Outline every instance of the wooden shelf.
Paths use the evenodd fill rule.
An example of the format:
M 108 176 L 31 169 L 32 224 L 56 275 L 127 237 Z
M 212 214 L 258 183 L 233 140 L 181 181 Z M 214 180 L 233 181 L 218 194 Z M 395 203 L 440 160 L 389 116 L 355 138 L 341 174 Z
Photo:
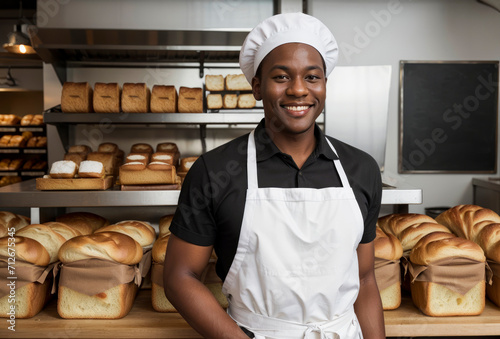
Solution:
M 34 317 L 29 319 L 16 319 L 16 332 L 8 331 L 6 320 L 0 328 L 0 338 L 52 338 L 57 337 L 82 338 L 202 338 L 177 313 L 161 313 L 154 311 L 151 305 L 150 290 L 144 289 L 139 292 L 138 296 L 130 313 L 122 319 L 111 320 L 61 319 L 57 313 L 56 300 L 52 300 L 44 310 Z M 397 310 L 384 311 L 387 337 L 446 336 L 450 337 L 469 336 L 489 336 L 500 335 L 500 309 L 487 300 L 485 311 L 480 316 L 468 317 L 429 317 L 422 314 L 412 303 L 410 298 L 404 296 L 402 304 Z

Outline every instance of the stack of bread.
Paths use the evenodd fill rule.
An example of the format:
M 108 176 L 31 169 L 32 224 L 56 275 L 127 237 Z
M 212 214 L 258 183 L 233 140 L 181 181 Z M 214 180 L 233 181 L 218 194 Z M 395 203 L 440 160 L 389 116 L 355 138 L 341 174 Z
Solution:
M 381 298 L 382 304 L 384 310 L 392 310 L 398 308 L 401 303 L 401 285 L 400 264 L 400 260 L 403 255 L 403 249 L 401 243 L 394 235 L 385 233 L 380 227 L 376 227 L 376 237 L 374 241 L 375 269 L 375 275 Z
M 484 293 L 481 289 L 484 284 L 484 256 L 480 247 L 468 240 L 456 237 L 447 227 L 429 216 L 418 214 L 393 214 L 378 219 L 378 224 L 386 233 L 395 235 L 401 242 L 403 249 L 403 254 L 409 273 L 405 275 L 404 283 L 409 286 L 414 304 L 426 315 L 436 316 L 475 315 L 480 314 L 484 308 Z
M 59 291 L 57 306 L 59 315 L 64 318 L 118 319 L 124 317 L 131 309 L 139 286 L 150 266 L 150 256 L 146 254 L 151 248 L 156 236 L 154 228 L 146 222 L 131 220 L 127 220 L 98 229 L 92 234 L 76 237 L 66 242 L 59 251 L 59 258 L 62 263 L 60 272 Z
M 8 291 L 1 290 L 0 305 L 0 316 L 9 318 L 9 312 L 14 309 L 16 318 L 28 318 L 34 316 L 40 311 L 55 292 L 53 285 L 55 274 L 52 269 L 57 265 L 59 248 L 68 240 L 81 234 L 80 232 L 63 223 L 53 222 L 48 222 L 43 224 L 33 224 L 22 227 L 16 233 L 0 239 L 0 262 L 3 268 L 7 269 L 7 265 L 13 266 L 10 275 L 16 277 L 14 286 Z M 1 287 L 8 287 L 9 280 L 6 275 L 0 279 Z
M 255 107 L 256 101 L 252 93 L 241 93 L 243 92 L 252 90 L 251 86 L 248 82 L 243 74 L 230 74 L 225 76 L 219 75 L 211 75 L 207 74 L 205 77 L 205 86 L 206 90 L 212 92 L 206 95 L 207 109 L 223 109 L 246 108 L 246 109 Z
M 500 307 L 500 216 L 492 210 L 475 205 L 457 205 L 445 211 L 435 218 L 436 220 L 449 228 L 457 236 L 473 241 L 481 247 L 486 257 L 488 265 L 488 276 L 491 269 L 491 277 L 488 277 L 489 282 L 486 286 L 486 291 L 488 298 Z
M 158 239 L 153 246 L 152 255 L 152 269 L 151 273 L 152 285 L 152 305 L 155 310 L 159 312 L 178 312 L 165 295 L 163 284 L 163 275 L 165 256 L 168 243 L 171 234 L 169 229 L 174 215 L 166 215 L 160 218 L 159 227 L 159 235 Z M 213 295 L 223 308 L 228 308 L 228 302 L 222 291 L 222 281 L 217 275 L 215 271 L 215 265 L 218 257 L 213 252 L 208 264 L 201 276 L 200 279 Z
M 119 173 L 120 182 L 123 190 L 130 189 L 130 186 L 136 186 L 140 185 L 144 188 L 171 189 L 178 189 L 180 181 L 176 168 L 179 162 L 180 153 L 175 143 L 159 143 L 156 148 L 156 153 L 151 145 L 144 143 L 132 145 L 130 152 L 125 159 L 125 164 L 120 166 Z

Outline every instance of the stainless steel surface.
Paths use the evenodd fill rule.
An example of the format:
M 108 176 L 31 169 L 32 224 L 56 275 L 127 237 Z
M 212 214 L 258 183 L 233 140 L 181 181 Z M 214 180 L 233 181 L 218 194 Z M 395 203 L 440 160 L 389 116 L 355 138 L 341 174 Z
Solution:
M 0 207 L 7 207 L 96 207 L 133 206 L 176 206 L 180 191 L 121 191 L 116 188 L 104 191 L 37 191 L 34 179 L 0 188 Z M 383 187 L 382 204 L 418 204 L 422 202 L 422 189 Z

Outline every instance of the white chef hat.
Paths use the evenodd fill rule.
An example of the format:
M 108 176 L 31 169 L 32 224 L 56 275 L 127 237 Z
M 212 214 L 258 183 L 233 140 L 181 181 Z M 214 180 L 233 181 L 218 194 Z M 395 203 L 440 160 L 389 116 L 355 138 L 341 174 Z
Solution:
M 315 48 L 323 58 L 326 65 L 326 76 L 328 76 L 334 68 L 338 60 L 338 45 L 333 35 L 325 25 L 315 17 L 301 13 L 286 13 L 272 16 L 259 24 L 249 33 L 244 42 L 241 49 L 239 59 L 240 67 L 250 84 L 255 75 L 260 64 L 264 57 L 275 48 L 286 43 L 302 43 L 307 44 Z

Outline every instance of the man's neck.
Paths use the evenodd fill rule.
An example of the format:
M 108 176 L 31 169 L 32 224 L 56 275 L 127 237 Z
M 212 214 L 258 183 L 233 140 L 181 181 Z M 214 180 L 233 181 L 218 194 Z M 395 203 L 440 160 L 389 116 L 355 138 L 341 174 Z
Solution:
M 316 140 L 313 127 L 311 129 L 303 133 L 297 134 L 289 134 L 281 132 L 274 132 L 267 130 L 270 137 L 281 152 L 290 155 L 293 159 L 298 168 L 301 168 L 312 153 L 316 146 Z

